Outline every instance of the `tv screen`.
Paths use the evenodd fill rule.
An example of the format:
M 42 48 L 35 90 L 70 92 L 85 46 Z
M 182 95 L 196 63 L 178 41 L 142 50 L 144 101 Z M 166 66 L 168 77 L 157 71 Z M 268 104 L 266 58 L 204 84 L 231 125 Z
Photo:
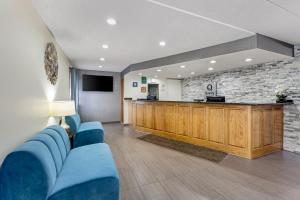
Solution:
M 113 90 L 113 77 L 111 76 L 105 76 L 87 75 L 83 75 L 82 80 L 82 90 L 85 91 L 95 91 L 112 92 Z

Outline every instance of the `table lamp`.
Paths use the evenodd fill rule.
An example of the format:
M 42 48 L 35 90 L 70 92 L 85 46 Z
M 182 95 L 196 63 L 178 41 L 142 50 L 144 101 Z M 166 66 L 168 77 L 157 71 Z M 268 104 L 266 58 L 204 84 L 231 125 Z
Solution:
M 75 104 L 74 101 L 52 101 L 54 102 L 50 102 L 49 107 L 49 114 L 50 116 L 61 117 L 61 121 L 60 126 L 61 126 L 66 129 L 70 127 L 65 123 L 65 116 L 73 115 L 76 114 L 75 108 Z

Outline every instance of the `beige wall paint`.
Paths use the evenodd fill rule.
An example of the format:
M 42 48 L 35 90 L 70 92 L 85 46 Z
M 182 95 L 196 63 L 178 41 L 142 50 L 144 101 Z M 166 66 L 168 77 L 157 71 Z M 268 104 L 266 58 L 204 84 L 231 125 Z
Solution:
M 50 99 L 62 100 L 69 99 L 69 62 L 57 44 L 46 26 L 38 15 L 32 5 L 31 0 L 0 0 L 0 26 L 1 24 L 0 34 L 0 98 L 0 164 L 8 152 L 46 126 L 48 121 L 48 103 Z M 51 86 L 45 74 L 44 65 L 44 51 L 47 42 L 54 42 L 58 51 L 59 59 L 59 78 L 55 87 Z

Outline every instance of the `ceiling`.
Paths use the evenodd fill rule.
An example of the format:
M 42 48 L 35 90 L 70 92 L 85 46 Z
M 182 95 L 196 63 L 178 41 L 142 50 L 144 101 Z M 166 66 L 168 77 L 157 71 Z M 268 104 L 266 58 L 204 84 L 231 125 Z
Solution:
M 251 65 L 266 63 L 271 61 L 275 61 L 286 60 L 291 59 L 291 57 L 276 53 L 260 49 L 253 49 L 235 53 L 218 56 L 209 58 L 175 64 L 160 67 L 150 68 L 131 72 L 127 75 L 140 75 L 146 76 L 150 78 L 168 78 L 181 79 L 202 74 L 205 74 L 214 72 L 218 72 Z M 250 62 L 245 62 L 246 58 L 250 58 L 253 60 Z M 213 64 L 209 62 L 213 60 L 217 62 Z M 209 72 L 208 68 L 213 68 L 213 70 Z M 180 68 L 183 64 L 186 68 Z M 162 70 L 159 72 L 156 70 Z M 191 74 L 192 71 L 195 74 Z
M 259 33 L 294 44 L 300 43 L 300 26 L 296 26 L 300 21 L 300 6 L 300 0 L 228 0 L 224 1 L 216 0 L 128 0 L 124 1 L 118 0 L 91 0 L 87 1 L 81 0 L 33 0 L 33 4 L 55 37 L 57 41 L 74 67 L 83 69 L 120 72 L 125 69 L 128 65 L 206 47 L 243 38 Z M 114 17 L 117 21 L 117 26 L 109 26 L 106 22 L 107 17 Z M 158 44 L 161 40 L 166 41 L 166 46 L 162 47 Z M 102 49 L 101 44 L 109 44 L 109 49 Z M 101 56 L 105 58 L 104 62 L 100 61 Z M 100 64 L 103 68 L 97 68 Z

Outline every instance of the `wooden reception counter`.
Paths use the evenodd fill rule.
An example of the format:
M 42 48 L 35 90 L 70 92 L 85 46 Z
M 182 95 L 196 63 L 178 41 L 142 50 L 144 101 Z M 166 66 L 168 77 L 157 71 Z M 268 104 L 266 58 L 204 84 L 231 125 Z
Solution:
M 164 101 L 146 101 L 130 101 L 129 106 L 129 124 L 132 124 L 137 131 L 147 132 L 169 138 L 182 141 L 209 148 L 222 151 L 231 154 L 251 159 L 271 153 L 282 149 L 283 135 L 283 105 L 277 104 L 258 104 L 236 103 L 207 103 Z

